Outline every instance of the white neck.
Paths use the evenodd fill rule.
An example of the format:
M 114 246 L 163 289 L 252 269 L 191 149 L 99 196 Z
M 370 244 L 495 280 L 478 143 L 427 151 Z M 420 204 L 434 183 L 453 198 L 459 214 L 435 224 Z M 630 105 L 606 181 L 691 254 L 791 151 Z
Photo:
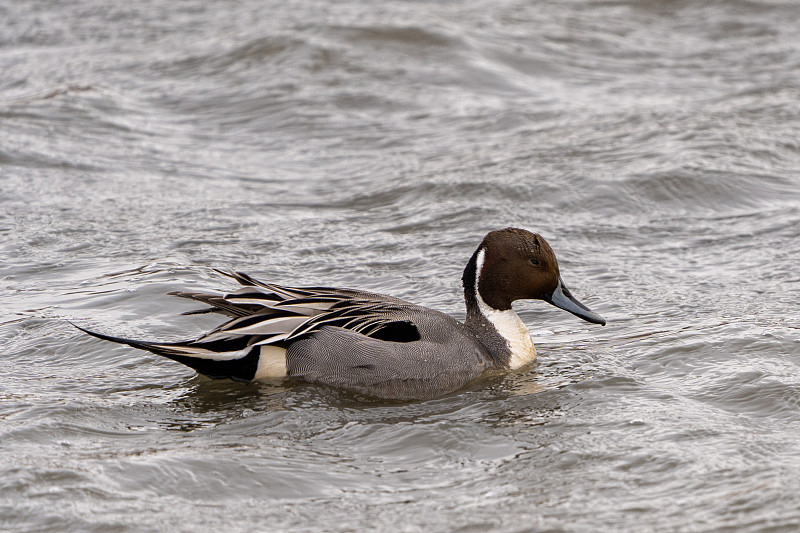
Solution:
M 481 314 L 494 326 L 497 331 L 507 342 L 511 355 L 508 366 L 512 369 L 517 369 L 533 361 L 536 357 L 536 351 L 528 329 L 513 309 L 502 311 L 493 308 L 484 301 L 478 288 L 485 256 L 485 250 L 480 250 L 476 259 L 475 296 Z

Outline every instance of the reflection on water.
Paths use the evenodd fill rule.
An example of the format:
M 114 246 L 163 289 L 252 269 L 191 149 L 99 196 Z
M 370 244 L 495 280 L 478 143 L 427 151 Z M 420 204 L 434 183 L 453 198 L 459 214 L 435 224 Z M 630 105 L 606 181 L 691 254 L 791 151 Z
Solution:
M 234 4 L 148 2 L 114 6 L 88 0 L 76 4 L 18 3 L 0 8 L 0 309 L 0 526 L 8 531 L 211 530 L 313 530 L 796 531 L 800 526 L 798 431 L 800 389 L 796 259 L 800 254 L 800 152 L 798 6 L 791 2 L 628 2 L 296 3 L 278 7 L 248 0 Z M 462 317 L 460 271 L 486 231 L 510 225 L 539 231 L 552 243 L 572 291 L 610 321 L 605 328 L 592 327 L 539 301 L 516 305 L 539 347 L 539 362 L 516 373 L 491 375 L 441 399 L 410 403 L 377 401 L 322 387 L 287 384 L 243 384 L 208 380 L 173 362 L 83 336 L 68 321 L 129 337 L 183 339 L 216 326 L 215 317 L 179 315 L 194 307 L 165 293 L 176 290 L 231 288 L 212 268 L 229 268 L 286 284 L 331 284 L 385 292 Z

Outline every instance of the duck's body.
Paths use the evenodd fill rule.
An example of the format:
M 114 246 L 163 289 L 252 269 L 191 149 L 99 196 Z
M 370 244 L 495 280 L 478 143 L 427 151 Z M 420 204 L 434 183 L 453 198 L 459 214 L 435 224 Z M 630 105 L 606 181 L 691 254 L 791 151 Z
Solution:
M 177 343 L 157 343 L 118 338 L 87 331 L 100 338 L 126 344 L 160 354 L 187 365 L 212 378 L 228 378 L 242 381 L 288 378 L 343 388 L 375 397 L 405 399 L 434 397 L 460 388 L 489 369 L 518 368 L 534 360 L 536 352 L 527 329 L 510 306 L 515 299 L 540 298 L 590 321 L 605 324 L 603 319 L 575 300 L 561 283 L 555 256 L 544 238 L 523 230 L 509 228 L 489 233 L 469 261 L 462 278 L 468 315 L 464 325 L 448 315 L 390 296 L 357 290 L 316 287 L 296 288 L 264 283 L 243 274 L 228 274 L 244 286 L 237 291 L 226 295 L 180 292 L 172 294 L 204 302 L 211 307 L 198 312 L 217 312 L 232 319 L 197 340 Z

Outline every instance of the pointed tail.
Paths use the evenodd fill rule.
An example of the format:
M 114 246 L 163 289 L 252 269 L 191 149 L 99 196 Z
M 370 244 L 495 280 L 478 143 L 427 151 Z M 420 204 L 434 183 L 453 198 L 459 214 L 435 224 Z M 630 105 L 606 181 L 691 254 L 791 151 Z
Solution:
M 70 322 L 76 328 L 92 336 L 104 340 L 127 345 L 139 349 L 148 351 L 168 358 L 185 365 L 204 375 L 214 379 L 232 379 L 238 381 L 251 381 L 254 377 L 258 368 L 260 353 L 260 346 L 226 346 L 225 351 L 214 351 L 209 343 L 204 346 L 196 345 L 192 342 L 160 343 L 116 337 L 88 330 Z

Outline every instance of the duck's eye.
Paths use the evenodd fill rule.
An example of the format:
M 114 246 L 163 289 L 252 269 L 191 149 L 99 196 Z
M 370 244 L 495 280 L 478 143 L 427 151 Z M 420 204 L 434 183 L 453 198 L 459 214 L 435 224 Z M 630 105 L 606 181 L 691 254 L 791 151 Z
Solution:
M 531 258 L 530 261 L 531 264 L 535 265 L 539 265 L 539 261 L 537 259 L 533 258 Z

